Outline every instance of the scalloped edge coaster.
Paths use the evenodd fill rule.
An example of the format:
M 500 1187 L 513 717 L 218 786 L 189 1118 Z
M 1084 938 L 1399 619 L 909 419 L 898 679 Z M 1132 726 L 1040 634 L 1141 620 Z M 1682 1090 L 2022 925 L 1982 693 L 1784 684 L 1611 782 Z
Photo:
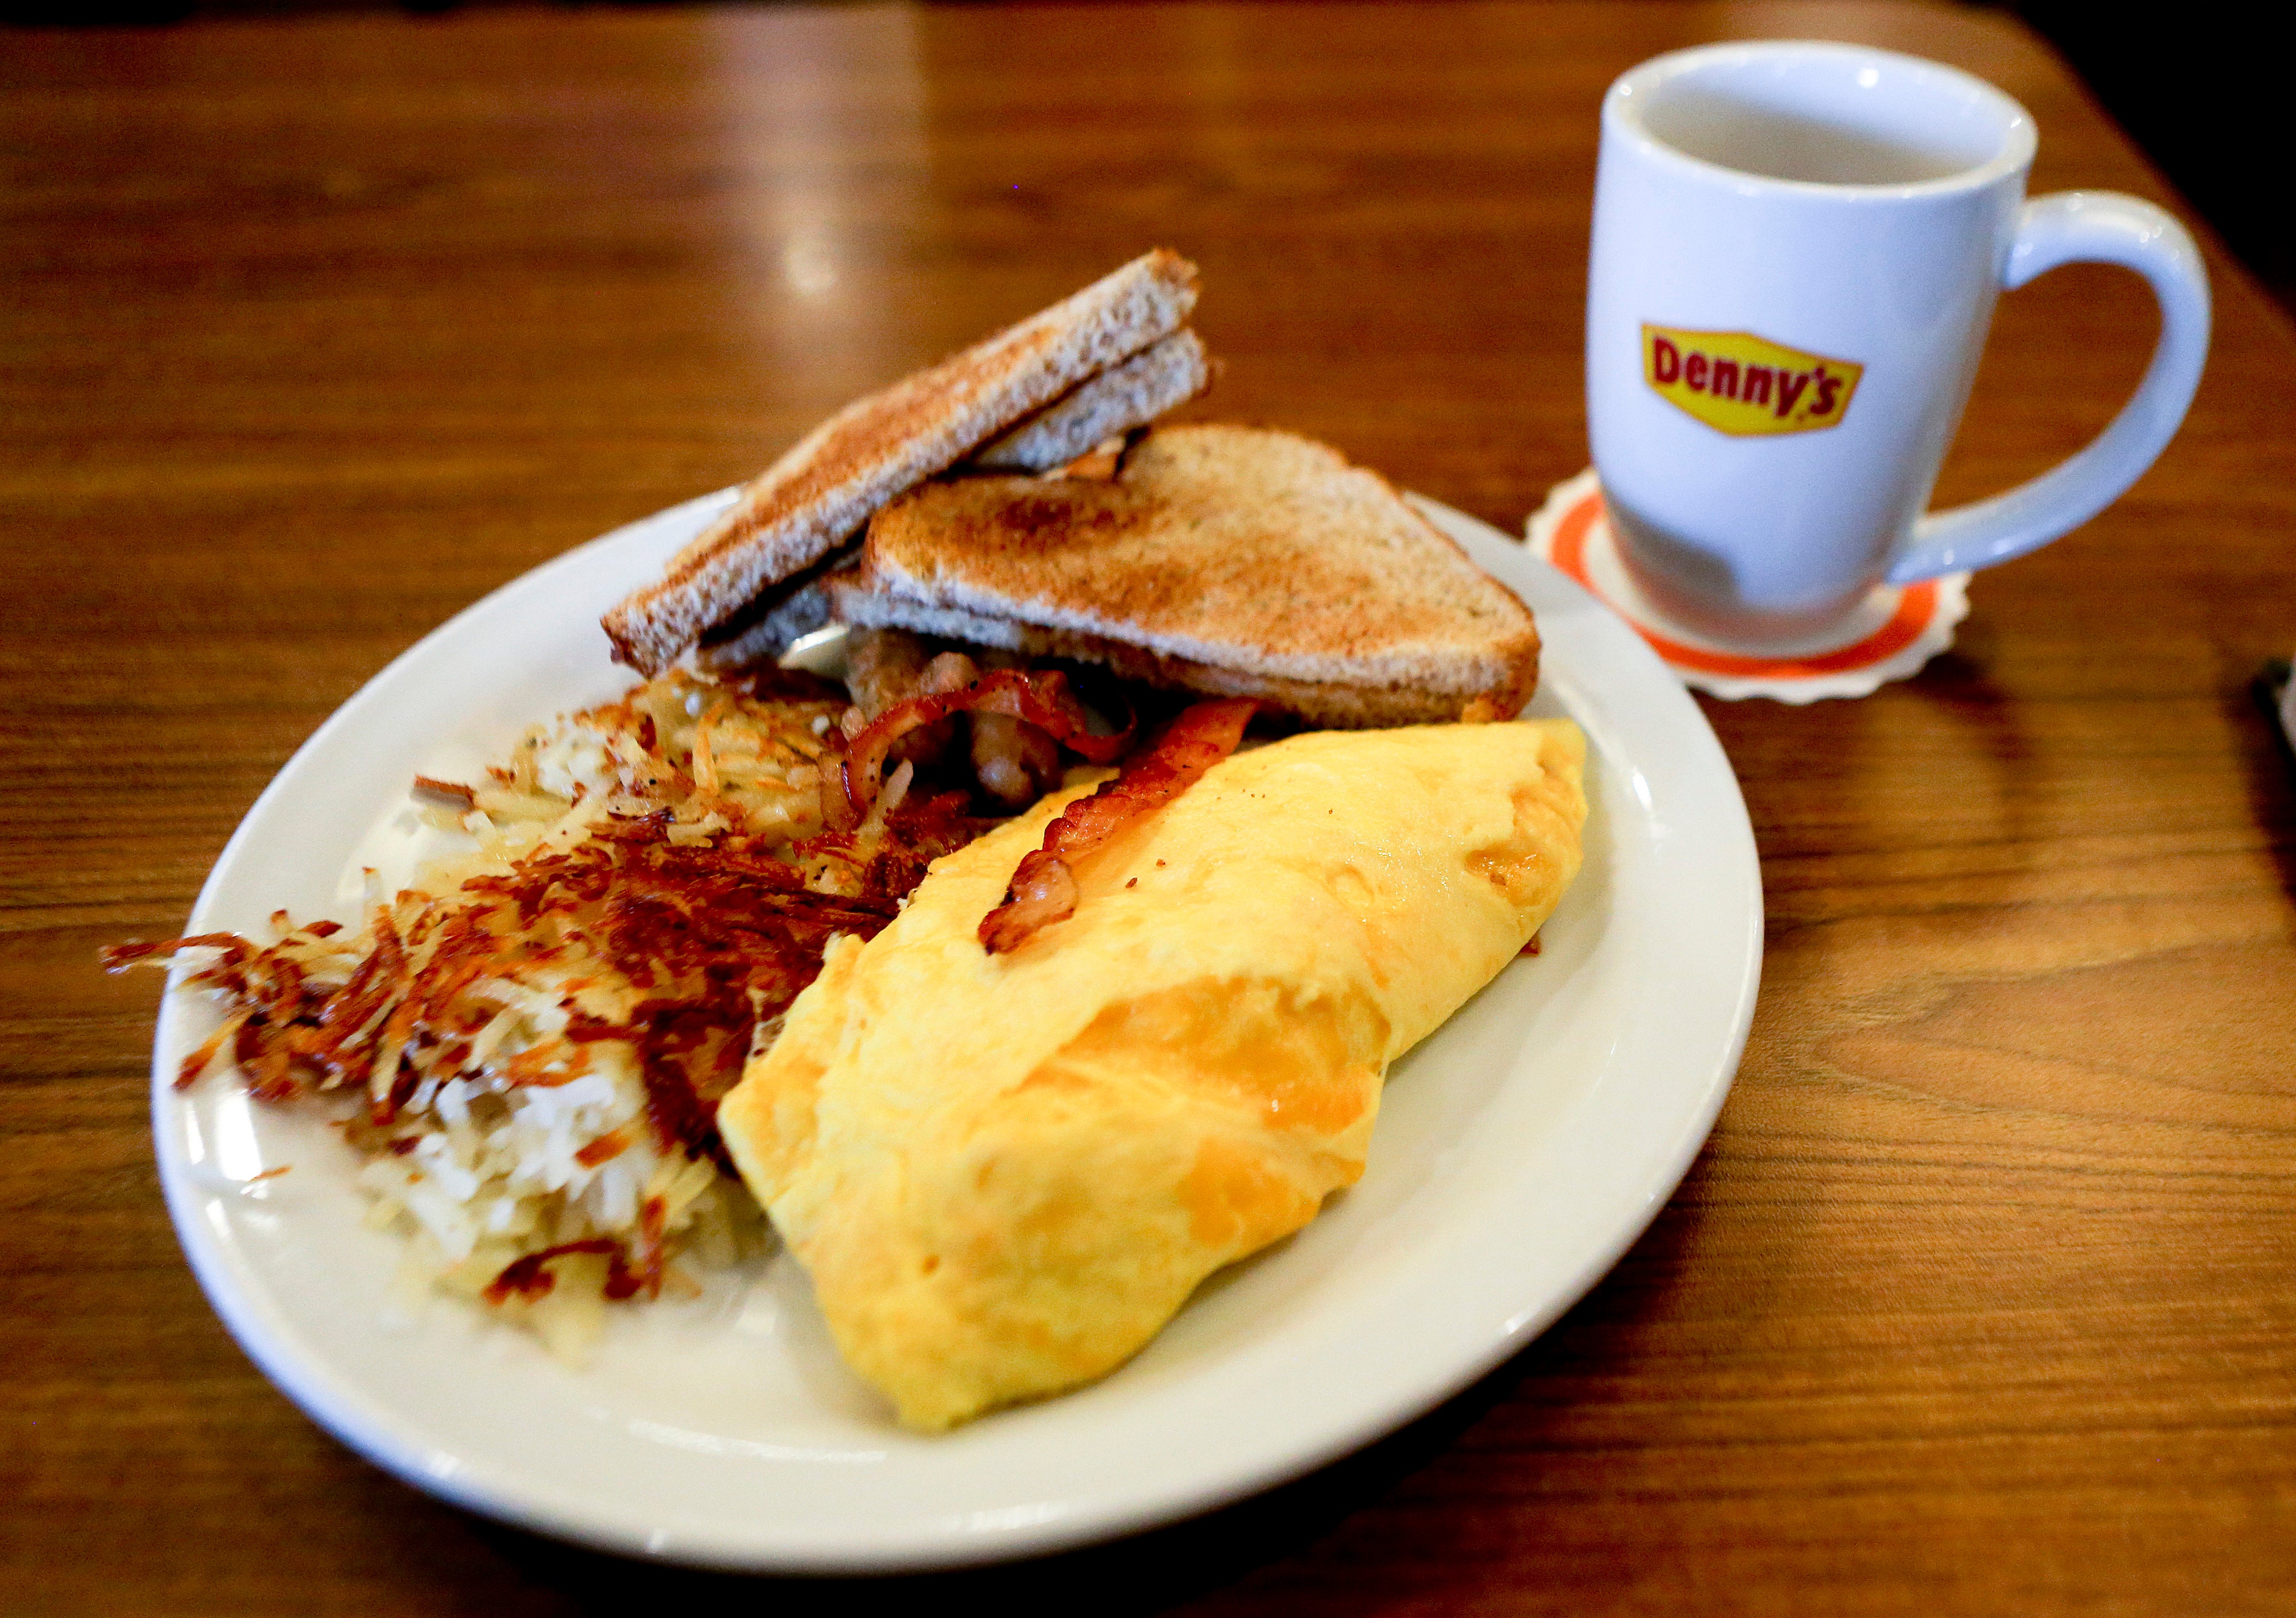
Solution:
M 1968 614 L 1966 571 L 1907 586 L 1877 586 L 1859 610 L 1849 636 L 1751 652 L 1717 642 L 1669 620 L 1636 587 L 1619 559 L 1595 469 L 1591 468 L 1552 489 L 1544 505 L 1528 521 L 1526 537 L 1532 552 L 1593 594 L 1633 627 L 1686 685 L 1725 700 L 1765 697 L 1798 705 L 1824 698 L 1867 696 L 1885 682 L 1908 678 L 1953 643 L 1955 628 Z

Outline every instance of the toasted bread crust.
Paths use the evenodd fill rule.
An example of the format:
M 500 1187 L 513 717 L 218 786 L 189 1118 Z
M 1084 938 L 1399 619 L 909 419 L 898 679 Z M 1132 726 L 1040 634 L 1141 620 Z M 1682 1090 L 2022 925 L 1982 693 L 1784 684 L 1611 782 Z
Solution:
M 829 624 L 832 612 L 832 598 L 825 586 L 830 579 L 858 564 L 858 544 L 833 551 L 814 565 L 770 587 L 733 617 L 707 631 L 693 653 L 698 667 L 713 671 L 734 670 L 757 661 L 777 660 L 797 638 Z
M 1114 481 L 988 477 L 923 486 L 890 505 L 871 523 L 860 568 L 832 587 L 839 617 L 1110 663 L 1141 678 L 1225 694 L 1258 695 L 1325 725 L 1381 724 L 1518 713 L 1536 686 L 1538 639 L 1529 612 L 1380 478 L 1313 440 L 1264 429 L 1202 424 L 1152 430 L 1132 448 Z
M 1013 327 L 840 411 L 784 455 L 703 533 L 672 559 L 663 579 L 617 604 L 602 620 L 619 660 L 651 675 L 671 664 L 713 626 L 734 615 L 767 586 L 809 566 L 858 531 L 873 513 L 902 490 L 955 464 L 979 446 L 1090 377 L 1177 330 L 1196 300 L 1195 267 L 1178 255 L 1160 248 Z
M 1044 472 L 1069 464 L 1105 439 L 1142 426 L 1203 390 L 1210 380 L 1210 358 L 1199 336 L 1185 328 L 1107 372 L 1088 381 L 974 453 L 968 464 L 981 470 Z

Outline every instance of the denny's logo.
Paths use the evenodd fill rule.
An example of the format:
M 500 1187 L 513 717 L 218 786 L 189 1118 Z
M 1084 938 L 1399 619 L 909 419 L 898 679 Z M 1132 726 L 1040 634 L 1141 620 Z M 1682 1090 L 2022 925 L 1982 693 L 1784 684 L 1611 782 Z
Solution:
M 1864 367 L 1860 365 L 1797 350 L 1747 333 L 1684 331 L 1644 324 L 1641 328 L 1645 381 L 1655 392 L 1707 425 L 1737 436 L 1809 431 L 1833 427 L 1845 416 Z

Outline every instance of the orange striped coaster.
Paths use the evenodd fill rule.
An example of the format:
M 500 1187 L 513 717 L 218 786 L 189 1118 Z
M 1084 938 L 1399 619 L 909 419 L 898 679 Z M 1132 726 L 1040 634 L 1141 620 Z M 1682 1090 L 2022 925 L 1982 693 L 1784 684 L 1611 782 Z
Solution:
M 1787 645 L 1757 651 L 1726 645 L 1670 621 L 1636 586 L 1618 554 L 1595 472 L 1591 468 L 1552 489 L 1544 506 L 1529 521 L 1527 535 L 1531 550 L 1610 606 L 1643 637 L 1686 684 L 1727 701 L 1760 696 L 1798 704 L 1825 697 L 1864 697 L 1885 682 L 1909 677 L 1952 644 L 1955 628 L 1967 613 L 1966 572 L 1910 585 L 1876 587 L 1846 628 L 1821 643 Z

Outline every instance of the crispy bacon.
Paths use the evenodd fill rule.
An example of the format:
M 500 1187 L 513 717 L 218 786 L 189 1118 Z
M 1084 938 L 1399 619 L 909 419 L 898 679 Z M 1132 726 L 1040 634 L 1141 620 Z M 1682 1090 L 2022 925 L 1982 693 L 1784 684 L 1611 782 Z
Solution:
M 1123 729 L 1109 736 L 1092 734 L 1084 708 L 1069 689 L 1065 674 L 1059 670 L 993 669 L 960 689 L 923 694 L 895 703 L 851 738 L 843 757 L 824 784 L 824 806 L 832 825 L 845 830 L 858 824 L 876 795 L 888 754 L 903 736 L 960 712 L 998 713 L 1035 726 L 1091 763 L 1111 763 L 1130 751 L 1137 720 L 1128 714 Z
M 978 935 L 989 955 L 1010 952 L 1042 929 L 1072 915 L 1078 896 L 1073 871 L 1077 862 L 1113 838 L 1129 824 L 1174 799 L 1238 745 L 1258 703 L 1248 699 L 1198 702 L 1178 714 L 1152 743 L 1094 793 L 1073 801 L 1048 825 L 1042 845 L 1021 858 L 1004 902 L 983 917 Z

